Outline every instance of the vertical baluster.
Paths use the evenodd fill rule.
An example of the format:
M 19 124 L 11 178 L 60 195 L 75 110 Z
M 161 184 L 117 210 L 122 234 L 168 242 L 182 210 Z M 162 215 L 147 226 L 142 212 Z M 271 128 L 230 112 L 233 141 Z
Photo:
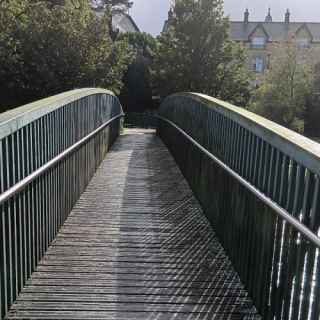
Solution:
M 53 222 L 54 220 L 53 229 L 53 238 L 55 237 L 57 230 L 58 219 L 57 218 L 57 210 L 58 212 L 57 205 L 57 166 L 54 166 L 52 170 L 53 182 L 52 193 L 53 197 L 52 201 L 53 213 Z M 57 151 L 57 137 L 58 133 L 57 122 L 58 121 L 57 116 L 57 111 L 54 111 L 52 115 L 52 137 L 52 150 L 53 156 L 55 156 Z
M 231 167 L 233 170 L 235 165 L 236 151 L 236 124 L 233 120 L 232 122 L 231 131 Z
M 259 161 L 257 174 L 256 181 L 256 185 L 259 190 L 261 190 L 264 176 L 263 168 L 264 162 L 266 144 L 264 140 L 261 140 L 259 152 Z
M 247 135 L 248 135 L 246 148 L 247 150 L 247 154 L 245 162 L 246 162 L 245 165 L 244 177 L 247 179 L 249 178 L 250 166 L 250 160 L 252 152 L 253 138 L 253 134 L 247 130 Z
M 54 237 L 54 205 L 54 200 L 53 202 L 54 197 L 52 194 L 54 189 L 53 188 L 53 169 L 51 168 L 48 173 L 48 192 L 49 214 L 49 242 L 53 241 Z M 51 160 L 53 157 L 53 143 L 54 135 L 53 128 L 54 114 L 52 111 L 48 116 L 48 125 L 47 129 L 48 135 L 48 160 Z
M 230 165 L 230 148 L 231 142 L 230 140 L 231 122 L 229 119 L 225 118 L 225 140 L 224 144 L 225 148 L 225 162 L 229 167 Z M 203 131 L 203 135 L 205 136 L 206 135 L 208 131 Z M 203 118 L 206 119 L 207 119 L 207 117 Z
M 265 144 L 264 160 L 263 169 L 263 178 L 262 182 L 261 189 L 262 192 L 267 194 L 269 173 L 270 167 L 271 166 L 273 165 L 271 164 L 272 158 L 272 149 L 270 145 L 266 143 Z
M 276 149 L 272 146 L 270 146 L 271 150 L 270 159 L 270 163 L 267 170 L 268 175 L 267 182 L 266 191 L 266 195 L 271 198 L 272 198 L 272 187 L 274 183 L 277 178 L 277 168 Z
M 241 163 L 241 149 L 243 141 L 242 135 L 243 131 L 243 129 L 239 124 L 238 129 L 238 140 L 237 142 L 238 144 L 237 159 L 236 171 L 238 174 L 242 174 L 240 173 Z
M 35 209 L 36 217 L 36 235 L 37 249 L 36 254 L 37 252 L 36 261 L 36 267 L 40 259 L 42 250 L 42 242 L 41 244 L 42 235 L 41 224 L 42 226 L 41 209 L 41 204 L 40 183 L 40 178 L 37 178 L 35 182 L 35 205 L 36 211 Z M 38 169 L 41 165 L 40 144 L 39 123 L 39 119 L 34 123 L 35 137 L 35 168 Z
M 45 231 L 44 244 L 45 242 L 44 248 L 44 252 L 46 252 L 50 243 L 50 212 L 49 189 L 49 182 L 50 170 L 43 175 L 44 193 L 43 197 L 44 203 L 44 208 L 45 226 L 44 224 Z M 49 115 L 48 113 L 44 118 L 43 121 L 43 142 L 44 156 L 43 158 L 46 164 L 49 160 L 49 141 L 48 136 L 49 138 L 50 132 L 48 131 Z
M 62 163 L 60 162 L 57 166 L 57 177 L 58 181 L 57 186 L 58 184 L 57 192 L 58 204 L 58 227 L 57 232 L 59 231 L 62 224 L 62 209 L 63 211 L 62 200 L 63 193 L 62 190 L 63 185 L 62 176 Z M 58 124 L 57 122 L 58 130 L 58 135 L 57 144 L 58 154 L 62 152 L 62 143 L 63 139 L 62 134 L 63 127 L 62 116 L 62 112 L 60 108 L 57 113 L 58 115 Z
M 254 175 L 254 163 L 256 154 L 257 146 L 259 139 L 257 136 L 252 134 L 252 142 L 250 152 L 249 169 L 249 170 L 247 178 L 249 182 L 253 183 Z
M 68 213 L 67 210 L 67 202 L 68 198 L 67 187 L 67 167 L 68 159 L 65 159 L 63 162 L 63 185 L 64 183 L 63 190 L 64 190 L 63 197 L 63 220 L 62 224 L 63 224 L 66 218 Z M 67 147 L 67 130 L 66 130 L 68 123 L 67 125 L 66 112 L 66 107 L 64 107 L 63 110 L 63 124 L 64 122 L 63 131 L 63 149 L 64 151 Z
M 256 303 L 258 307 L 262 309 L 263 307 L 262 301 L 264 300 L 264 292 L 263 292 L 266 273 L 264 269 L 265 265 L 269 263 L 266 260 L 267 256 L 266 249 L 269 248 L 269 244 L 265 243 L 268 239 L 268 236 L 265 231 L 267 226 L 265 217 L 266 211 L 264 207 L 261 203 L 257 202 L 257 203 L 254 207 L 254 212 L 256 223 L 254 229 L 260 230 L 257 235 L 255 243 L 256 252 L 252 253 L 255 257 L 254 264 L 254 272 L 257 276 L 256 277 L 252 276 L 254 282 L 256 294 Z M 266 159 L 268 159 L 268 151 L 266 143 L 262 141 L 260 152 L 261 152 L 260 157 L 258 173 L 258 189 L 263 190 L 266 179 L 267 173 L 266 163 Z
M 215 155 L 217 155 L 218 136 L 217 133 L 218 118 L 218 114 L 212 110 L 211 112 L 212 112 L 214 117 L 213 128 L 213 144 L 212 153 Z
M 42 190 L 41 194 L 42 206 L 43 235 L 42 240 L 43 244 L 42 249 L 42 258 L 45 253 L 47 249 L 47 233 L 48 235 L 47 229 L 48 225 L 47 214 L 48 213 L 47 209 L 46 188 L 47 177 L 47 173 L 46 173 L 41 176 L 41 182 Z M 41 161 L 43 165 L 48 162 L 47 157 L 47 150 L 46 152 L 47 147 L 46 138 L 47 134 L 45 129 L 46 125 L 47 114 L 40 119 L 40 124 L 41 146 L 41 151 L 42 157 Z
M 18 200 L 16 196 L 10 200 L 9 204 L 11 208 L 12 224 L 12 265 L 13 289 L 12 294 L 13 292 L 13 301 L 16 299 L 17 293 L 19 290 L 19 281 L 18 250 L 19 237 L 18 232 L 18 213 L 17 215 L 18 207 Z M 17 181 L 16 173 L 17 169 L 16 156 L 16 142 L 15 144 L 16 132 L 9 137 L 9 155 L 10 161 L 8 165 L 10 169 L 9 176 L 10 174 L 10 187 L 14 185 Z
M 39 198 L 39 213 L 40 221 L 39 225 L 40 229 L 40 234 L 39 238 L 40 242 L 39 258 L 38 262 L 41 259 L 44 253 L 44 249 L 45 243 L 44 238 L 45 240 L 45 235 L 44 206 L 44 201 L 43 184 L 44 180 L 43 176 L 40 176 L 38 180 L 39 192 L 38 194 Z M 44 157 L 43 159 L 44 154 L 43 133 L 43 117 L 41 117 L 41 118 L 37 120 L 37 131 L 39 144 L 38 151 L 39 163 L 39 167 L 43 166 L 44 161 Z
M 257 181 L 259 173 L 258 169 L 259 159 L 261 155 L 260 153 L 262 141 L 261 138 L 257 137 L 257 139 L 255 147 L 255 155 L 254 166 L 252 178 L 252 184 L 255 186 L 257 186 Z
M 1 303 L 0 312 L 0 317 L 4 316 L 8 309 L 8 287 L 7 282 L 8 282 L 7 259 L 6 251 L 7 245 L 7 239 L 6 232 L 7 234 L 6 223 L 6 216 L 5 218 L 6 213 L 4 209 L 4 206 L 0 206 L 0 229 L 1 233 L 0 241 L 1 239 L 0 246 L 0 264 L 2 272 L 0 272 L 0 305 Z M 0 193 L 4 192 L 5 176 L 4 178 L 5 172 L 5 168 L 4 163 L 6 160 L 4 156 L 4 152 L 3 147 L 4 140 L 0 140 L 0 154 L 2 155 L 0 159 Z
M 311 292 L 310 295 L 313 299 L 310 299 L 308 305 L 306 302 L 302 307 L 302 315 L 308 314 L 308 318 L 312 320 L 316 320 L 319 318 L 320 312 L 319 306 L 320 302 L 320 289 L 319 285 L 320 277 L 320 258 L 319 249 L 317 248 L 311 251 L 310 256 L 309 267 L 307 271 L 307 275 L 309 275 L 309 281 L 306 282 L 307 286 Z M 320 192 L 320 179 L 318 175 L 314 175 L 315 183 L 315 187 L 312 202 L 312 207 L 310 213 L 310 227 L 315 233 L 319 235 L 319 214 Z M 305 318 L 301 318 L 302 320 Z
M 23 190 L 21 197 L 21 201 L 22 209 L 20 213 L 23 218 L 22 217 L 22 222 L 23 234 L 21 237 L 22 241 L 23 253 L 23 270 L 22 283 L 22 287 L 24 286 L 28 277 L 28 268 L 27 263 L 28 265 L 27 250 L 27 240 L 28 232 L 27 230 L 28 226 L 27 203 L 27 199 L 26 190 Z M 19 179 L 22 178 L 26 177 L 26 170 L 25 147 L 25 128 L 20 129 L 20 137 L 18 145 L 20 146 L 19 150 L 21 150 L 19 158 L 20 166 L 20 175 Z
M 268 319 L 275 319 L 278 305 L 280 298 L 280 293 L 279 282 L 281 278 L 282 274 L 282 254 L 284 234 L 285 223 L 282 218 L 278 217 L 276 219 L 276 223 L 274 241 L 273 262 L 271 283 L 270 290 L 270 308 L 268 316 Z M 275 194 L 277 202 L 283 207 L 286 200 L 286 193 L 288 182 L 287 178 L 288 174 L 289 164 L 289 160 L 287 156 L 279 153 L 278 151 L 279 168 L 278 171 L 279 171 L 278 178 L 275 182 L 275 184 L 280 185 L 279 192 Z
M 17 263 L 18 267 L 17 271 L 18 284 L 18 288 L 17 295 L 22 288 L 24 284 L 24 247 L 23 249 L 24 243 L 24 239 L 25 223 L 23 215 L 24 214 L 23 201 L 23 194 L 19 193 L 16 198 L 16 202 L 17 224 L 17 239 L 18 243 L 17 244 L 18 248 L 17 253 Z M 21 165 L 22 167 L 21 158 L 22 147 L 21 138 L 21 130 L 18 130 L 14 136 L 14 140 L 16 159 L 16 183 L 20 181 L 24 177 L 21 173 Z
M 244 136 L 244 144 L 243 148 L 244 148 L 243 152 L 243 156 L 242 173 L 242 177 L 246 179 L 247 172 L 248 170 L 248 166 L 250 155 L 250 150 L 251 132 L 246 128 L 244 128 L 245 135 Z
M 7 236 L 5 251 L 6 249 L 7 271 L 8 294 L 7 298 L 8 298 L 7 306 L 13 304 L 14 290 L 13 265 L 13 258 L 12 253 L 13 249 L 12 236 L 13 222 L 11 206 L 11 200 L 10 203 L 6 203 L 3 207 L 5 208 L 6 223 L 5 228 Z M 5 149 L 4 156 L 5 172 L 4 176 L 5 180 L 5 190 L 10 188 L 11 185 L 10 180 L 10 172 L 9 165 L 11 160 L 9 155 L 10 153 L 8 137 L 5 137 Z
M 297 248 L 296 259 L 295 263 L 296 267 L 294 272 L 295 278 L 295 282 L 293 288 L 294 294 L 292 304 L 292 319 L 298 319 L 301 311 L 302 305 L 302 301 L 308 293 L 305 292 L 306 285 L 306 281 L 308 281 L 309 275 L 307 274 L 308 266 L 308 259 L 310 259 L 311 247 L 303 237 L 299 232 L 297 235 Z M 300 190 L 303 196 L 303 202 L 301 211 L 301 215 L 297 218 L 303 223 L 306 223 L 307 216 L 310 209 L 309 203 L 311 199 L 310 194 L 313 190 L 312 178 L 309 170 L 306 170 L 304 177 L 305 182 L 303 188 L 303 194 Z M 311 298 L 309 295 L 309 299 Z
M 30 209 L 31 217 L 31 222 L 32 226 L 31 230 L 32 244 L 31 246 L 32 250 L 32 268 L 31 273 L 35 270 L 36 266 L 37 254 L 37 222 L 36 209 L 37 211 L 36 204 L 36 183 L 35 181 L 31 183 L 31 191 L 30 189 L 31 197 Z M 36 153 L 35 148 L 36 140 L 34 123 L 33 123 L 31 124 L 30 125 L 30 173 L 34 172 L 36 168 Z
M 301 280 L 302 274 L 298 274 L 304 270 L 297 270 L 299 267 L 296 263 L 300 260 L 301 250 L 301 246 L 297 243 L 301 241 L 299 233 L 294 229 L 290 227 L 289 235 L 288 252 L 288 259 L 287 257 L 288 265 L 286 275 L 284 282 L 286 289 L 283 290 L 287 296 L 284 300 L 283 313 L 285 318 L 289 318 L 291 315 L 292 303 L 295 298 L 297 285 L 296 281 Z M 299 220 L 303 217 L 299 217 L 300 214 L 306 214 L 301 212 L 303 197 L 304 186 L 305 178 L 305 169 L 299 165 L 295 164 L 294 167 L 295 169 L 293 178 L 295 178 L 293 187 L 291 192 L 292 194 L 292 214 Z M 304 258 L 300 263 L 304 264 Z M 297 271 L 296 277 L 294 273 L 296 269 Z M 299 296 L 296 298 L 299 299 Z
M 291 236 L 292 234 L 292 227 L 287 223 L 283 221 L 282 244 L 282 249 L 280 258 L 281 264 L 280 282 L 280 286 L 278 291 L 276 309 L 276 319 L 281 319 L 283 316 L 285 299 L 287 294 L 286 289 L 286 283 L 285 279 L 287 279 L 290 269 L 289 261 L 290 257 L 290 251 L 291 243 L 293 240 Z M 294 193 L 293 188 L 294 188 L 296 168 L 296 162 L 295 164 L 291 158 L 290 160 L 288 170 L 288 174 L 287 178 L 288 184 L 287 183 L 286 202 L 285 208 L 288 212 L 292 212 L 293 206 L 294 200 L 293 202 Z
M 32 210 L 31 212 L 32 204 L 32 194 L 31 196 L 32 185 L 29 185 L 26 190 L 26 206 L 27 208 L 26 212 L 27 218 L 27 246 L 26 244 L 27 250 L 27 278 L 30 277 L 32 270 L 33 255 L 32 240 Z M 25 127 L 25 151 L 24 155 L 25 163 L 25 174 L 26 176 L 30 174 L 31 170 L 31 155 L 30 142 L 31 138 L 30 125 L 29 125 Z

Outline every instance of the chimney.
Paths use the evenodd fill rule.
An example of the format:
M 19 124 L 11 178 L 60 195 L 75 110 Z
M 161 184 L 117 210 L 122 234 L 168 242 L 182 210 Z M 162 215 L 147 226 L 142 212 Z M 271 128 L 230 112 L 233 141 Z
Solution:
M 246 9 L 244 15 L 244 23 L 247 24 L 249 23 L 249 11 L 250 10 Z
M 270 7 L 268 10 L 268 14 L 265 19 L 265 22 L 270 23 L 268 22 L 272 22 L 271 9 Z
M 288 8 L 285 15 L 285 23 L 288 24 L 290 23 L 290 12 Z

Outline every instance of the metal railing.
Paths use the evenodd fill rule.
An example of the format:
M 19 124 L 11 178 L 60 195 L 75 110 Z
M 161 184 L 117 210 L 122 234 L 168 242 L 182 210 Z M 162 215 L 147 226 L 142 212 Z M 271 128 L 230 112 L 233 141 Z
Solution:
M 121 106 L 117 98 L 110 91 L 99 89 L 82 89 L 72 91 L 46 99 L 21 107 L 0 115 L 0 257 L 0 319 L 3 318 L 42 257 L 68 215 L 103 159 L 108 149 L 119 134 L 120 126 L 120 119 L 123 115 Z
M 168 146 L 203 207 L 245 285 L 264 319 L 319 319 L 320 311 L 320 243 L 319 232 L 320 226 L 319 197 L 320 145 L 274 123 L 245 110 L 206 96 L 197 94 L 177 94 L 166 99 L 160 108 L 159 134 Z

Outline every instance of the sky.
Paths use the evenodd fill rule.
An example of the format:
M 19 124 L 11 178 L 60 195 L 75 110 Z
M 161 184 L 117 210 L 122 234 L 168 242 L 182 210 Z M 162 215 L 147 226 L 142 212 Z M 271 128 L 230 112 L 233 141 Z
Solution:
M 233 20 L 242 20 L 245 8 L 248 8 L 250 12 L 250 19 L 254 21 L 263 21 L 267 13 L 268 7 L 270 7 L 274 22 L 284 20 L 284 15 L 287 8 L 290 9 L 292 21 L 305 21 L 320 22 L 320 0 L 224 0 L 224 8 L 225 14 L 229 16 Z M 130 12 L 132 16 L 141 30 L 156 35 L 161 32 L 164 22 L 167 18 L 167 14 L 169 9 L 169 4 L 170 0 L 134 0 L 134 5 Z

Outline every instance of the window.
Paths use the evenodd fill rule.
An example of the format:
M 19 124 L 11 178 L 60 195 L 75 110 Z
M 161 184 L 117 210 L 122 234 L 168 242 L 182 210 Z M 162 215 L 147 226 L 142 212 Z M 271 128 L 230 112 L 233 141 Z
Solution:
M 264 70 L 264 59 L 261 57 L 255 57 L 253 60 L 253 71 L 257 72 L 258 73 L 262 73 Z
M 310 43 L 309 39 L 297 39 L 297 46 L 300 48 L 308 48 L 310 47 Z
M 252 48 L 264 48 L 265 46 L 265 42 L 266 42 L 264 37 L 255 37 L 253 38 L 252 39 L 251 44 Z

